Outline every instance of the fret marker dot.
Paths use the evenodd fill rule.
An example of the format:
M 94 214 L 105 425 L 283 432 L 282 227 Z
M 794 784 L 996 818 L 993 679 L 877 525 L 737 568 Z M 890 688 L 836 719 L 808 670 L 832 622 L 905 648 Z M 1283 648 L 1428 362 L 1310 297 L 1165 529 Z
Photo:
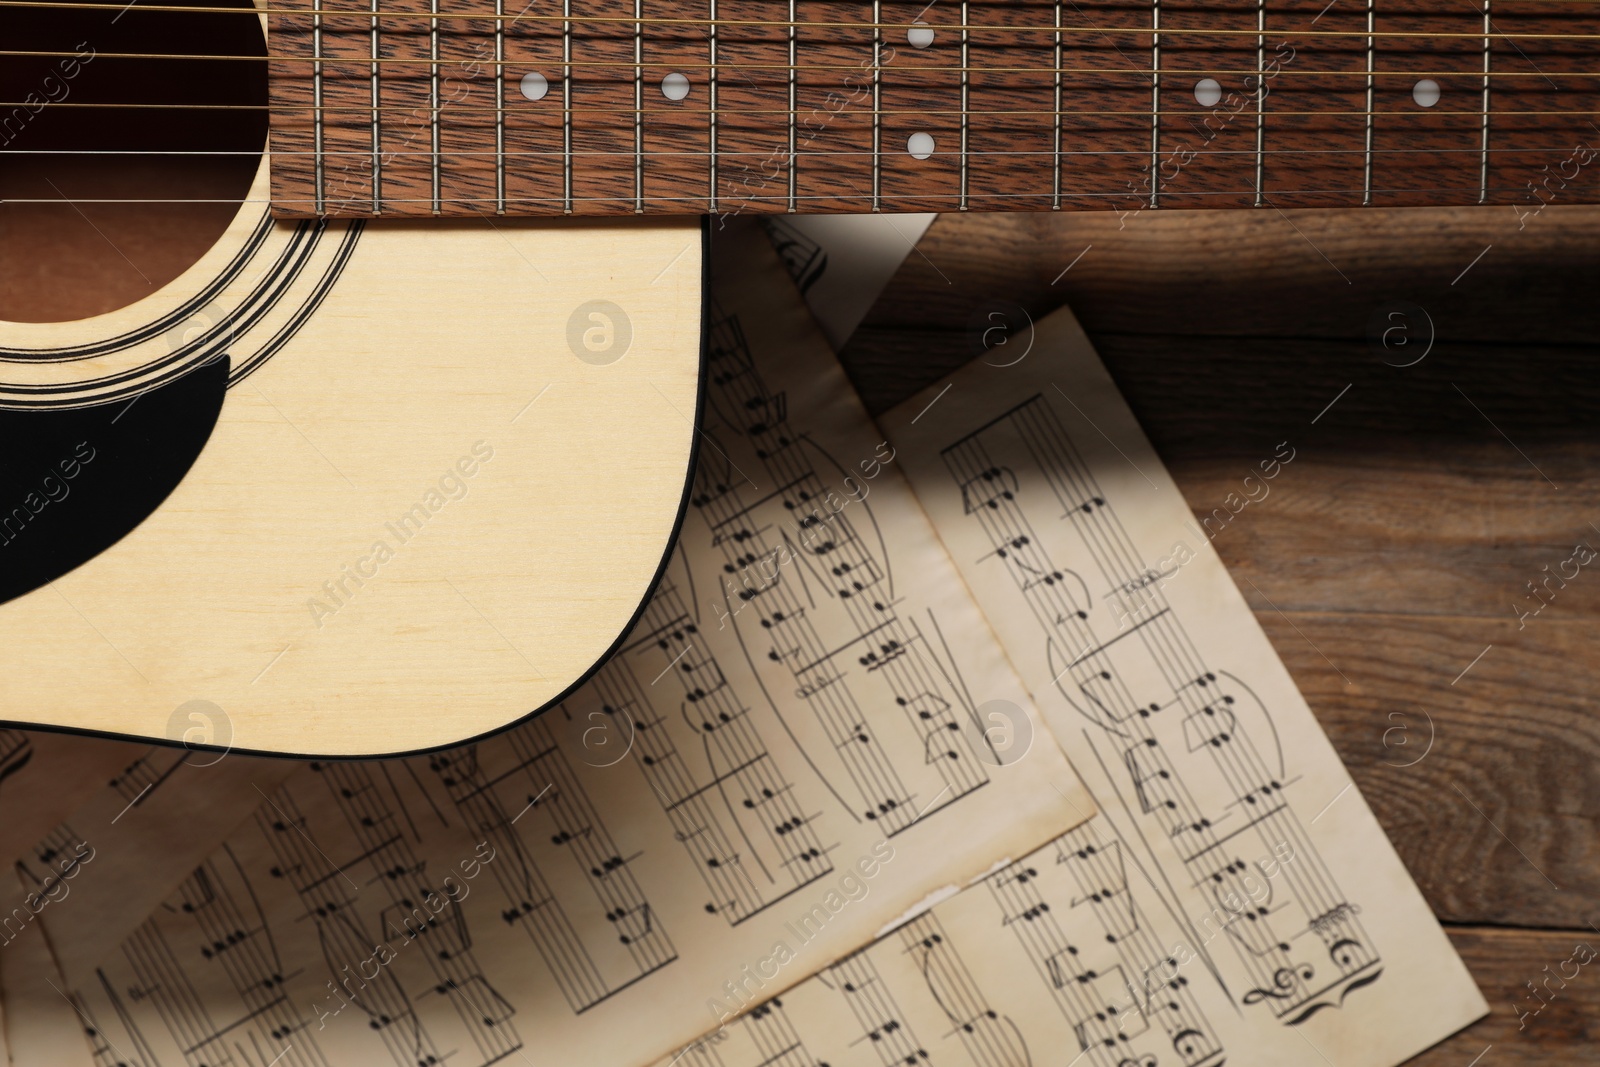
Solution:
M 931 45 L 935 38 L 935 31 L 925 23 L 917 21 L 907 31 L 907 40 L 914 48 L 923 49 Z
M 661 91 L 666 98 L 673 101 L 681 101 L 689 95 L 690 87 L 689 79 L 683 74 L 675 72 L 665 76 L 661 83 Z
M 1203 107 L 1212 107 L 1219 103 L 1222 97 L 1222 89 L 1219 82 L 1211 78 L 1203 78 L 1196 83 L 1194 89 L 1194 96 L 1197 102 Z
M 935 142 L 933 137 L 925 132 L 912 133 L 907 142 L 907 152 L 914 158 L 920 160 L 929 158 L 935 152 Z
M 1425 108 L 1432 107 L 1438 103 L 1441 97 L 1441 89 L 1438 83 L 1431 79 L 1424 79 L 1417 82 L 1413 88 L 1412 94 L 1414 102 L 1418 105 Z
M 519 84 L 520 91 L 527 100 L 538 101 L 548 94 L 548 81 L 541 73 L 531 72 L 522 77 Z

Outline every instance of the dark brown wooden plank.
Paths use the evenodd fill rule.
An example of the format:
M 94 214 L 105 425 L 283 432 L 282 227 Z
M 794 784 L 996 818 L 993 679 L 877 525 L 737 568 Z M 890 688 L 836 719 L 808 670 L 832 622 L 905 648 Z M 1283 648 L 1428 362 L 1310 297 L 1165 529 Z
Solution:
M 1574 622 L 1600 623 L 1600 582 L 1591 583 L 1577 546 L 1600 549 L 1600 536 L 1590 524 L 1597 486 L 1594 476 L 1564 477 L 1585 467 L 1594 471 L 1600 458 L 1595 448 L 1542 449 L 1542 467 L 1565 478 L 1558 495 L 1500 439 L 1460 448 L 1423 438 L 1395 439 L 1397 457 L 1324 454 L 1301 434 L 1284 432 L 1296 450 L 1294 463 L 1269 487 L 1270 495 L 1231 516 L 1227 503 L 1251 461 L 1232 457 L 1174 455 L 1169 465 L 1197 516 L 1208 519 L 1214 545 L 1237 577 L 1280 587 L 1274 599 L 1283 610 L 1480 616 L 1516 625 L 1522 613 Z
M 1600 304 L 1590 295 L 1600 288 L 1600 211 L 1585 207 L 1551 207 L 1521 230 L 1512 207 L 1493 206 L 1436 210 L 1178 212 L 1157 209 L 1122 216 L 1102 214 L 943 216 L 928 231 L 858 331 L 846 353 L 861 369 L 857 380 L 873 405 L 888 405 L 941 374 L 919 372 L 928 359 L 946 368 L 965 357 L 967 319 L 987 300 L 1014 301 L 1036 317 L 1070 303 L 1092 337 L 1121 332 L 1194 335 L 1325 338 L 1351 342 L 1349 361 L 1380 363 L 1368 343 L 1369 319 L 1401 298 L 1426 309 L 1442 342 L 1592 345 L 1600 333 Z M 1279 358 L 1287 376 L 1307 361 Z M 1414 356 L 1393 348 L 1388 361 L 1402 364 Z M 1426 334 L 1423 323 L 1413 324 L 1411 337 Z
M 1260 592 L 1240 583 L 1270 638 L 1435 912 L 1446 921 L 1571 928 L 1584 926 L 1600 888 L 1600 831 L 1595 822 L 1600 809 L 1600 730 L 1590 696 L 1600 684 L 1600 664 L 1593 655 L 1595 625 L 1550 621 L 1517 633 L 1515 624 L 1482 619 L 1280 614 L 1267 605 L 1282 593 L 1283 583 L 1258 582 Z
M 1412 1067 L 1546 1067 L 1592 1062 L 1595 1043 L 1600 1040 L 1600 982 L 1594 981 L 1593 964 L 1581 966 L 1577 963 L 1600 949 L 1600 936 L 1587 928 L 1566 932 L 1531 932 L 1478 927 L 1457 927 L 1447 931 L 1489 1003 L 1491 1015 L 1409 1062 Z M 1540 986 L 1540 996 L 1547 999 L 1535 1015 L 1536 1004 L 1526 985 L 1530 981 Z M 1562 974 L 1578 976 L 1563 982 Z

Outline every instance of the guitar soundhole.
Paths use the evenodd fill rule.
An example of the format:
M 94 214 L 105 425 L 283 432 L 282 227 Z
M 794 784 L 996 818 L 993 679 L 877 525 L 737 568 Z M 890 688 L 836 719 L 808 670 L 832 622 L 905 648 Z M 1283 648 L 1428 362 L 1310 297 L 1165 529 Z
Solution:
M 49 56 L 6 56 L 0 68 L 0 186 L 0 310 L 0 320 L 42 322 L 75 320 L 128 305 L 173 280 L 215 244 L 247 195 L 266 142 L 266 73 L 263 61 L 174 59 L 182 55 L 265 56 L 265 43 L 258 18 L 248 14 L 151 10 L 120 0 L 91 9 L 0 7 L 0 39 L 9 50 L 63 53 Z M 239 0 L 162 0 L 161 5 L 250 8 Z M 159 58 L 114 58 L 128 53 Z

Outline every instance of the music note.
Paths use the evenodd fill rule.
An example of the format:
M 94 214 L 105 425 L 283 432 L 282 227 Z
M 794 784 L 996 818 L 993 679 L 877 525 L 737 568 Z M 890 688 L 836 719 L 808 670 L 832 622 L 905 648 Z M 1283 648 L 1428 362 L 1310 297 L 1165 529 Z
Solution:
M 972 480 L 960 486 L 965 514 L 971 514 L 981 509 L 997 510 L 1001 501 L 1015 500 L 1016 480 L 1014 473 L 995 467 L 989 467 Z
M 1178 806 L 1177 795 L 1170 787 L 1171 772 L 1161 763 L 1159 755 L 1150 750 L 1160 748 L 1155 738 L 1149 738 L 1144 743 L 1130 747 L 1124 753 L 1124 762 L 1129 772 L 1141 811 L 1148 814 L 1159 809 L 1175 810 Z
M 598 866 L 590 868 L 591 876 L 598 878 L 603 878 L 625 866 L 628 861 L 619 856 L 609 856 Z
M 648 904 L 641 904 L 636 907 L 606 913 L 606 919 L 617 927 L 618 939 L 621 944 L 630 945 L 650 934 L 653 928 L 651 908 Z

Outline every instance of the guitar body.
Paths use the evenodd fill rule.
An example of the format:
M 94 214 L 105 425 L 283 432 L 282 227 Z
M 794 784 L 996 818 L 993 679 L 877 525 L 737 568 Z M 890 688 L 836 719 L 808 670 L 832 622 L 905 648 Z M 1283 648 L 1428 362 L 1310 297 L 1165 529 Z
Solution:
M 268 752 L 332 756 L 395 754 L 447 745 L 502 727 L 557 700 L 595 669 L 634 619 L 669 551 L 682 511 L 694 442 L 702 359 L 703 225 L 696 219 L 592 221 L 276 222 L 267 215 L 265 158 L 253 192 L 221 242 L 187 272 L 145 299 L 112 313 L 69 323 L 0 323 L 0 430 L 9 440 L 8 499 L 0 500 L 0 560 L 7 572 L 0 611 L 0 711 L 12 722 Z M 100 535 L 72 540 L 61 531 L 87 529 Z

